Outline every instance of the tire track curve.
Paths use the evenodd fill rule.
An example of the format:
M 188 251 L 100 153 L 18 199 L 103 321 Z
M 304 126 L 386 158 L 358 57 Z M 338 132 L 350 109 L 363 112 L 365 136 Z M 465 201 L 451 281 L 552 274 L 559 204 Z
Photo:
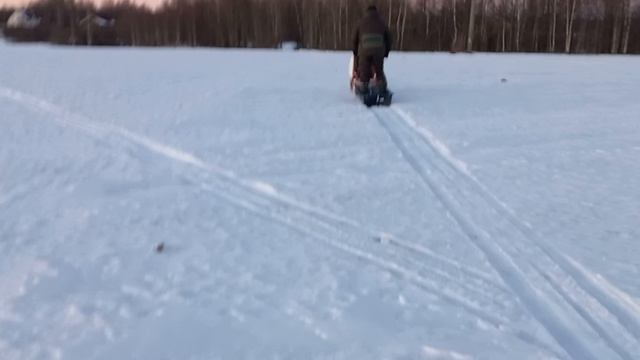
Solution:
M 506 215 L 504 205 L 495 198 L 488 200 L 489 194 L 479 188 L 479 184 L 472 186 L 468 183 L 471 179 L 464 163 L 451 155 L 446 146 L 431 134 L 427 137 L 416 129 L 415 122 L 404 112 L 393 107 L 389 109 L 373 109 L 375 116 L 403 157 L 423 181 L 427 187 L 441 202 L 470 241 L 479 248 L 510 289 L 517 295 L 525 309 L 544 327 L 569 356 L 576 359 L 597 359 L 604 348 L 624 358 L 629 352 L 610 340 L 618 336 L 628 337 L 631 332 L 625 334 L 611 319 L 601 319 L 607 326 L 594 327 L 547 281 L 549 271 L 541 273 L 532 261 L 539 258 L 557 277 L 568 278 L 581 285 L 585 281 L 576 281 L 571 272 L 567 272 L 548 249 L 542 249 L 530 244 L 531 238 L 515 225 L 516 219 Z M 604 328 L 613 333 L 606 337 L 598 336 Z M 582 325 L 578 328 L 574 322 L 578 322 Z M 589 341 L 585 338 L 592 338 L 596 342 Z
M 636 303 L 626 294 L 621 295 L 622 291 L 618 289 L 611 290 L 611 285 L 603 286 L 599 283 L 595 276 L 576 261 L 559 252 L 552 247 L 539 235 L 535 232 L 531 225 L 520 219 L 510 207 L 487 189 L 483 184 L 468 171 L 465 163 L 455 158 L 444 144 L 428 129 L 419 126 L 409 113 L 399 108 L 392 108 L 407 125 L 420 135 L 424 140 L 445 163 L 451 169 L 471 187 L 475 188 L 478 194 L 490 204 L 493 210 L 498 212 L 504 218 L 508 220 L 510 224 L 522 233 L 526 240 L 539 249 L 565 272 L 586 292 L 596 299 L 634 336 L 636 340 L 640 341 L 640 305 Z
M 269 184 L 241 179 L 231 172 L 212 165 L 190 153 L 120 127 L 115 125 L 97 122 L 85 116 L 74 113 L 48 101 L 19 91 L 0 86 L 0 96 L 22 105 L 31 110 L 35 110 L 52 116 L 51 120 L 62 126 L 79 130 L 105 143 L 109 137 L 125 140 L 170 161 L 188 165 L 205 175 L 200 187 L 218 197 L 225 199 L 229 202 L 309 236 L 314 239 L 320 240 L 342 252 L 366 261 L 386 271 L 396 274 L 417 286 L 463 309 L 496 327 L 506 327 L 504 316 L 497 315 L 490 311 L 485 311 L 483 307 L 500 300 L 488 296 L 487 292 L 475 290 L 469 286 L 475 282 L 492 283 L 490 277 L 477 270 L 461 270 L 465 268 L 456 261 L 430 251 L 417 251 L 415 246 L 412 252 L 394 252 L 383 246 L 372 246 L 371 236 L 375 232 L 350 219 L 326 211 L 296 200 L 273 189 Z M 432 275 L 428 268 L 422 268 L 418 271 L 399 265 L 407 260 L 407 256 L 430 256 L 448 271 L 459 275 L 455 290 L 443 289 L 438 281 L 431 279 Z M 500 284 L 493 283 L 496 289 L 500 290 Z M 409 249 L 413 245 L 407 245 L 404 250 Z M 500 304 L 506 308 L 510 304 Z M 475 281 L 468 281 L 470 277 Z M 192 177 L 190 181 L 197 180 Z

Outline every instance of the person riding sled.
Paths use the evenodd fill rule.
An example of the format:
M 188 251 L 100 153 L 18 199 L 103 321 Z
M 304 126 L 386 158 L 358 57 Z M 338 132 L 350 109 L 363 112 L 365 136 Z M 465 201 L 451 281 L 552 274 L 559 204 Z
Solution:
M 379 13 L 375 5 L 370 5 L 367 9 L 365 15 L 360 21 L 354 31 L 353 38 L 353 44 L 354 64 L 357 77 L 355 83 L 355 89 L 358 94 L 366 94 L 369 90 L 369 83 L 371 79 L 375 78 L 376 86 L 379 92 L 383 93 L 387 91 L 387 81 L 384 72 L 384 59 L 388 57 L 391 49 L 391 39 L 390 32 Z

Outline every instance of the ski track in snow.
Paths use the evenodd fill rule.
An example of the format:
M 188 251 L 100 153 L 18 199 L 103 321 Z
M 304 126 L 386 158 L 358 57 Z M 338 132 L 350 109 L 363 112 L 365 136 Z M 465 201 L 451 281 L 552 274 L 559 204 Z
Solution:
M 473 359 L 470 355 L 462 354 L 452 351 L 440 349 L 428 346 L 424 346 L 423 351 L 425 355 L 428 359 L 439 360 L 471 360 Z
M 16 186 L 3 193 L 0 193 L 0 206 L 5 206 L 15 201 L 21 197 L 27 194 L 33 188 L 38 185 L 39 181 L 36 179 L 31 179 L 26 182 Z
M 460 307 L 479 319 L 502 331 L 510 332 L 522 340 L 553 353 L 551 349 L 533 335 L 508 327 L 509 317 L 500 313 L 516 311 L 514 302 L 509 301 L 510 293 L 501 282 L 495 280 L 490 275 L 463 265 L 456 261 L 410 242 L 398 239 L 390 235 L 386 244 L 378 244 L 373 240 L 383 235 L 378 231 L 369 229 L 351 219 L 322 210 L 279 192 L 269 184 L 239 178 L 233 172 L 216 167 L 189 153 L 121 127 L 100 122 L 65 109 L 44 99 L 13 89 L 0 86 L 0 96 L 22 105 L 29 109 L 36 109 L 52 116 L 52 120 L 64 127 L 78 129 L 106 144 L 111 136 L 119 137 L 173 162 L 189 165 L 201 171 L 200 175 L 187 179 L 200 185 L 201 189 L 268 220 L 274 221 L 308 237 L 318 240 L 332 247 L 409 281 L 417 287 L 435 295 L 452 304 Z M 434 275 L 438 279 L 444 279 L 450 282 L 447 288 L 443 289 L 440 282 L 433 280 Z M 434 272 L 433 261 L 443 268 Z M 412 267 L 403 266 L 410 262 Z
M 466 163 L 455 156 L 441 139 L 417 121 L 413 115 L 394 105 L 388 109 L 372 109 L 373 113 L 402 155 L 432 193 L 438 198 L 467 237 L 484 255 L 499 277 L 466 266 L 457 261 L 412 242 L 400 239 L 346 217 L 321 209 L 282 193 L 268 183 L 240 178 L 231 171 L 215 166 L 190 153 L 122 127 L 98 121 L 66 109 L 45 99 L 0 85 L 0 97 L 51 116 L 51 120 L 64 127 L 80 130 L 112 148 L 124 140 L 173 162 L 187 165 L 200 171 L 182 175 L 208 193 L 258 216 L 272 221 L 395 275 L 494 326 L 559 357 L 565 357 L 531 334 L 509 327 L 509 316 L 521 306 L 542 325 L 572 359 L 597 359 L 603 347 L 623 360 L 636 358 L 640 351 L 640 306 L 628 295 L 574 260 L 555 250 L 508 206 L 488 190 L 470 171 Z M 26 183 L 0 196 L 0 206 L 10 203 L 38 184 Z M 509 302 L 510 294 L 515 294 L 521 304 Z M 427 347 L 425 353 L 445 355 Z M 440 280 L 446 280 L 450 285 L 443 290 Z M 467 356 L 451 352 L 448 356 L 454 358 Z
M 593 346 L 607 347 L 623 359 L 630 359 L 640 353 L 637 305 L 620 290 L 599 285 L 576 261 L 568 259 L 548 245 L 505 204 L 488 191 L 469 171 L 465 163 L 455 157 L 442 141 L 427 129 L 419 125 L 409 113 L 396 106 L 386 109 L 372 109 L 373 113 L 406 160 L 424 182 L 428 189 L 443 203 L 464 233 L 484 254 L 492 266 L 529 311 L 565 351 L 573 359 L 599 359 Z
M 344 89 L 340 72 L 348 54 L 339 52 L 197 49 L 65 49 L 41 45 L 0 44 L 0 120 L 6 145 L 0 153 L 0 244 L 7 254 L 0 276 L 0 359 L 101 358 L 209 359 L 216 358 L 455 359 L 640 359 L 640 318 L 637 212 L 639 172 L 634 167 L 640 136 L 635 119 L 640 109 L 632 96 L 640 81 L 637 58 L 608 56 L 396 54 L 388 61 L 400 100 L 389 108 L 366 109 Z
M 542 237 L 538 235 L 528 223 L 518 218 L 514 211 L 505 203 L 501 201 L 474 177 L 468 170 L 466 164 L 453 156 L 448 148 L 429 130 L 419 126 L 412 116 L 401 109 L 394 108 L 401 118 L 415 131 L 423 135 L 426 140 L 439 155 L 448 162 L 451 167 L 458 172 L 469 185 L 477 188 L 477 193 L 494 206 L 491 208 L 496 211 L 510 222 L 524 237 L 531 244 L 539 249 L 561 268 L 586 292 L 608 310 L 636 339 L 640 341 L 640 317 L 639 306 L 627 295 L 620 290 L 612 286 L 601 286 L 594 280 L 595 276 L 590 274 L 581 264 L 565 255 L 560 253 L 550 246 Z

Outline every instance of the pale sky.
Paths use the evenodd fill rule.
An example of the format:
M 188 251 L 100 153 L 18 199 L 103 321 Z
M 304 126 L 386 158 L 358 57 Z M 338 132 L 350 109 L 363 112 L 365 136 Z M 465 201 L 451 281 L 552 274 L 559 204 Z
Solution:
M 28 4 L 29 3 L 34 1 L 30 0 L 0 0 L 0 7 L 7 6 L 12 6 Z M 135 2 L 144 3 L 154 6 L 159 4 L 163 1 L 161 0 L 135 0 Z M 95 2 L 100 2 L 100 0 L 95 0 Z

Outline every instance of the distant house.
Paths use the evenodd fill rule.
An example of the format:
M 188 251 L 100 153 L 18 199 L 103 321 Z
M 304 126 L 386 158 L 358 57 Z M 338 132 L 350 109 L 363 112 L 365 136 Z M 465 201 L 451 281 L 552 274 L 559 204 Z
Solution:
M 6 24 L 6 28 L 11 29 L 35 29 L 40 25 L 41 19 L 28 9 L 18 9 L 9 17 Z
M 89 14 L 79 22 L 80 26 L 84 27 L 93 26 L 104 28 L 112 27 L 116 24 L 114 19 L 109 19 L 99 16 L 95 14 Z
M 115 20 L 102 17 L 94 13 L 90 13 L 82 19 L 78 24 L 80 28 L 80 33 L 82 34 L 83 42 L 89 45 L 108 45 L 115 44 L 116 41 L 115 36 Z
M 45 26 L 43 26 L 42 19 L 29 9 L 17 9 L 8 18 L 2 32 L 5 38 L 10 41 L 25 41 L 29 42 L 38 41 L 47 41 L 47 30 Z

